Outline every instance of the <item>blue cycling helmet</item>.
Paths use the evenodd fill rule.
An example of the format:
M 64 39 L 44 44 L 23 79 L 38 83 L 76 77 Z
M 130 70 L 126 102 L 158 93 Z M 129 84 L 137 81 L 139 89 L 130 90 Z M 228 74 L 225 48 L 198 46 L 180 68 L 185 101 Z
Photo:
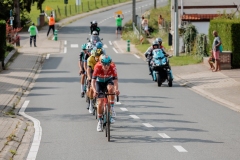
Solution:
M 103 45 L 102 42 L 97 42 L 96 45 L 97 48 L 100 49 L 104 46 Z
M 111 60 L 110 56 L 106 55 L 102 55 L 101 59 L 101 63 L 104 64 L 110 64 L 112 60 Z
M 86 50 L 87 48 L 87 44 L 82 44 L 82 48 L 81 46 L 82 50 Z

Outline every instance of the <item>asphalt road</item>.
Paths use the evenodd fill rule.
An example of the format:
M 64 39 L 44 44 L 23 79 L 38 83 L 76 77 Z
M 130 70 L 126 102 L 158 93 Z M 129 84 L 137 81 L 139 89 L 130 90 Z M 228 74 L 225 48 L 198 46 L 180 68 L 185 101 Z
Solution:
M 187 160 L 198 160 L 227 159 L 236 160 L 240 158 L 240 154 L 239 149 L 240 145 L 240 119 L 239 114 L 199 95 L 186 88 L 174 83 L 172 88 L 168 87 L 166 83 L 161 87 L 157 87 L 157 84 L 153 82 L 148 74 L 147 64 L 143 60 L 136 57 L 132 54 L 128 54 L 116 53 L 109 42 L 116 40 L 115 31 L 115 22 L 112 17 L 115 10 L 122 10 L 125 16 L 125 23 L 131 18 L 131 5 L 126 5 L 113 10 L 108 11 L 87 17 L 63 27 L 59 32 L 59 39 L 66 41 L 66 53 L 58 54 L 51 54 L 49 59 L 45 60 L 44 64 L 39 74 L 32 91 L 26 98 L 29 102 L 25 113 L 39 120 L 41 124 L 42 133 L 40 146 L 37 155 L 37 160 L 83 160 L 96 159 L 100 160 L 111 159 L 135 159 L 139 160 L 152 159 L 161 159 L 174 160 L 178 159 Z M 106 52 L 110 55 L 117 66 L 119 78 L 120 101 L 121 105 L 115 105 L 115 109 L 117 113 L 116 123 L 111 126 L 111 142 L 108 142 L 104 132 L 96 132 L 97 121 L 94 116 L 90 115 L 86 109 L 85 99 L 80 97 L 80 87 L 78 71 L 78 56 L 81 44 L 85 42 L 89 31 L 89 22 L 92 20 L 97 20 L 101 28 L 101 32 L 100 36 L 107 47 Z M 151 3 L 153 1 L 144 1 L 137 4 L 138 7 Z M 141 9 L 145 10 L 150 6 L 146 6 Z

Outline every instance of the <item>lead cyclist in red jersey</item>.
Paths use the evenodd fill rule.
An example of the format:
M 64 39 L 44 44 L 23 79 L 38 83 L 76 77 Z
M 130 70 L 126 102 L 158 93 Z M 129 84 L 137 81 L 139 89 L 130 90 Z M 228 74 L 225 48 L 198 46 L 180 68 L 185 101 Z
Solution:
M 94 68 L 94 71 L 92 77 L 92 84 L 91 84 L 93 88 L 94 94 L 98 99 L 98 118 L 99 118 L 97 126 L 97 131 L 102 131 L 102 125 L 103 105 L 104 96 L 103 93 L 105 93 L 107 90 L 109 94 L 113 94 L 115 91 L 116 96 L 117 95 L 121 94 L 120 93 L 118 89 L 118 80 L 116 66 L 112 63 L 110 62 L 112 61 L 110 57 L 107 55 L 102 55 L 101 62 L 102 63 L 97 63 Z M 110 100 L 109 105 L 113 106 L 115 96 L 113 95 L 111 97 L 110 95 Z M 113 123 L 112 119 L 111 122 Z

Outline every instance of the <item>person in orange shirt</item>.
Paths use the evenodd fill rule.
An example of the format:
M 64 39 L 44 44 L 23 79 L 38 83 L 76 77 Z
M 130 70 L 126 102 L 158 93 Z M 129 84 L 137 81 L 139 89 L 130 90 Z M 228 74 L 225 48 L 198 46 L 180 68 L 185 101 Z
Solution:
M 51 29 L 53 30 L 53 34 L 54 34 L 55 28 L 55 18 L 54 18 L 52 13 L 50 17 L 46 15 L 48 14 L 45 13 L 45 16 L 48 18 L 49 22 L 49 28 L 47 33 L 47 37 L 48 36 Z

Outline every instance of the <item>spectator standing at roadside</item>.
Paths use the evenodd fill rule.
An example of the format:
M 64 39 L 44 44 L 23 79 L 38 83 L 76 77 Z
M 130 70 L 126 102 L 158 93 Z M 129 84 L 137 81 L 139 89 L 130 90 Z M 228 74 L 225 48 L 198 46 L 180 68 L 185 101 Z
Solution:
M 124 15 L 122 14 L 121 15 L 117 15 L 117 17 L 115 14 L 116 25 L 117 29 L 116 30 L 116 34 L 118 38 L 118 31 L 120 31 L 120 35 L 122 36 L 122 20 L 124 19 Z
M 29 27 L 28 32 L 30 32 L 30 47 L 32 47 L 32 38 L 34 42 L 34 47 L 38 47 L 36 45 L 36 35 L 38 34 L 38 30 L 34 23 L 31 23 L 33 24 Z
M 216 63 L 215 68 L 213 71 L 214 72 L 220 71 L 220 61 L 219 57 L 220 51 L 221 40 L 219 36 L 218 35 L 217 31 L 214 30 L 213 32 L 213 36 L 215 37 L 213 41 L 212 49 L 215 60 Z
M 55 18 L 54 18 L 52 13 L 49 18 L 49 16 L 47 16 L 46 12 L 45 15 L 48 19 L 49 21 L 48 25 L 49 23 L 49 28 L 47 33 L 47 37 L 48 36 L 51 29 L 53 30 L 53 34 L 54 34 L 55 28 Z
M 159 30 L 160 29 L 164 28 L 163 27 L 164 19 L 161 14 L 158 19 Z
M 147 35 L 148 37 L 150 35 L 148 29 L 148 20 L 143 17 L 145 16 L 142 16 L 142 27 Z

